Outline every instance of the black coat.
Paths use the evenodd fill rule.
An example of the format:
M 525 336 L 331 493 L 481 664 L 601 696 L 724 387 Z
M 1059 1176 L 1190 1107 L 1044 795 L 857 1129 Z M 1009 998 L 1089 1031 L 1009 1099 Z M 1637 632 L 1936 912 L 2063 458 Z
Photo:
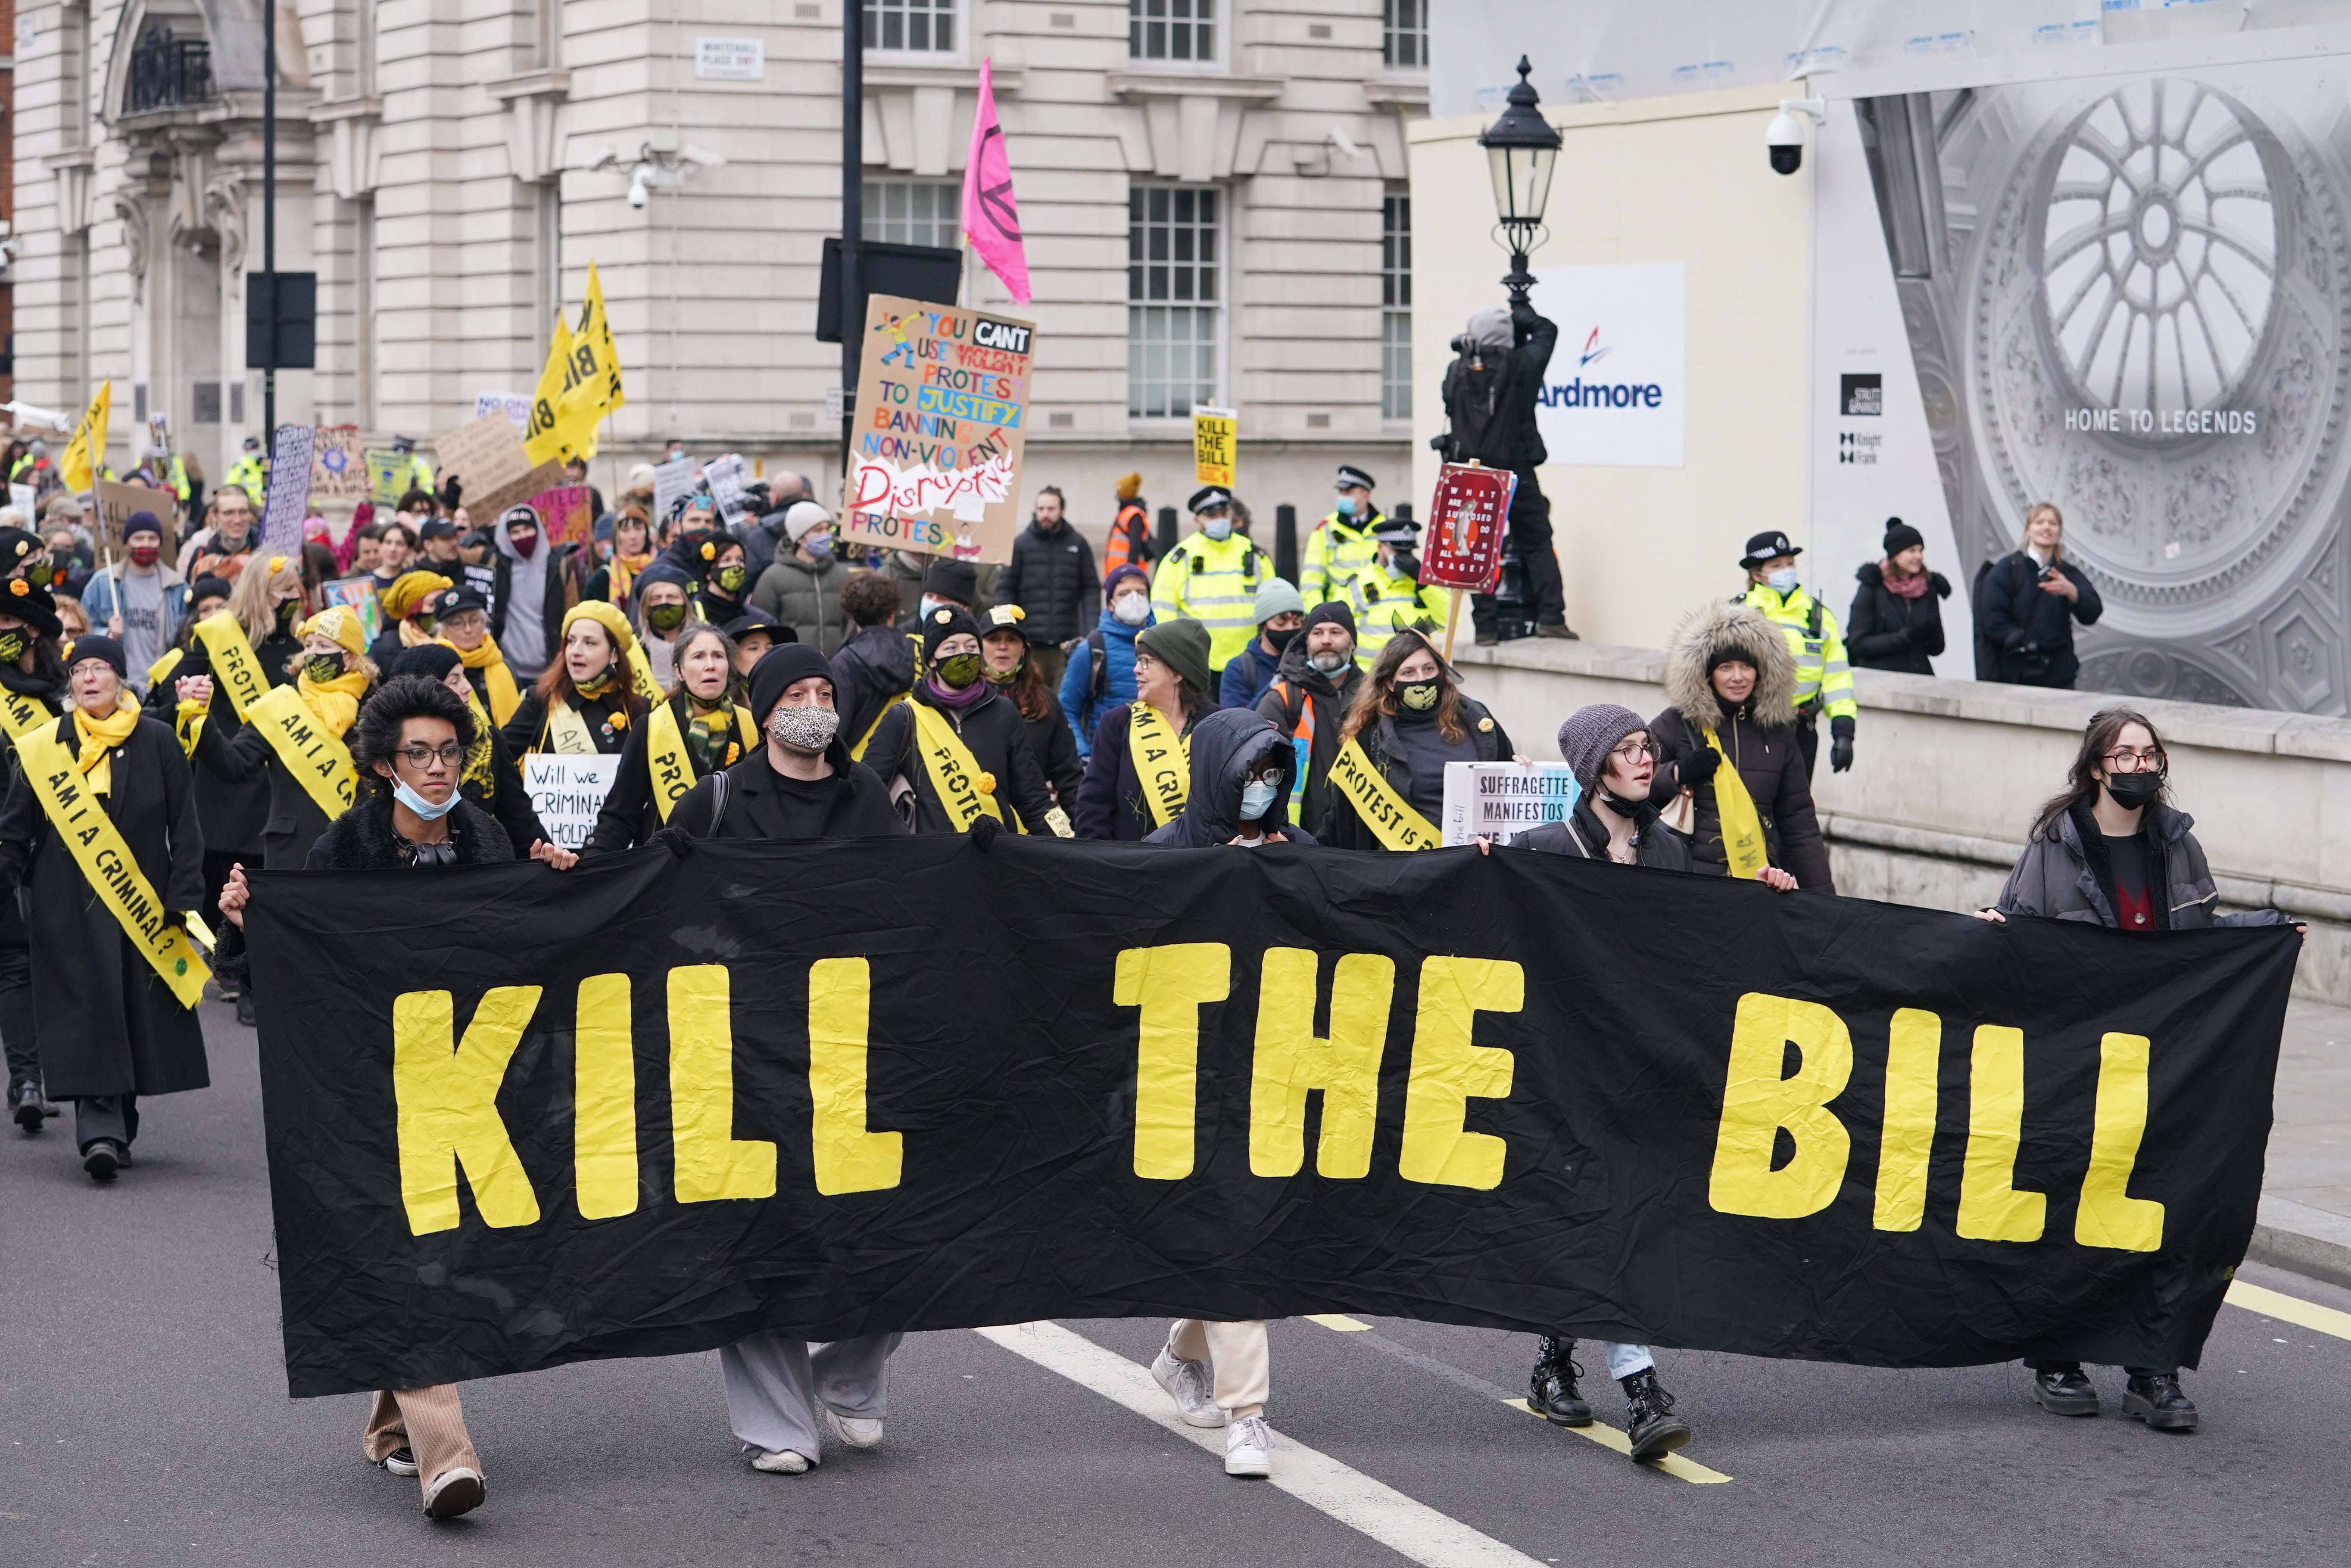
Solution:
M 1050 534 L 1040 529 L 1033 520 L 1014 540 L 1010 560 L 998 574 L 992 596 L 998 605 L 1019 605 L 1026 613 L 1020 628 L 1030 643 L 1057 646 L 1070 641 L 1093 627 L 1101 609 L 1101 578 L 1091 546 L 1066 519 Z
M 958 831 L 937 795 L 927 768 L 919 756 L 912 704 L 919 703 L 942 714 L 957 732 L 978 767 L 996 778 L 994 799 L 1008 827 L 1017 816 L 1019 826 L 1031 835 L 1050 833 L 1046 815 L 1051 808 L 1044 774 L 1029 742 L 1026 722 L 1011 700 L 992 690 L 973 706 L 959 712 L 936 702 L 926 685 L 918 685 L 910 699 L 885 712 L 862 760 L 887 783 L 902 776 L 912 785 L 916 802 L 914 832 L 927 835 Z
M 1132 703 L 1120 703 L 1104 711 L 1098 722 L 1071 817 L 1076 838 L 1138 843 L 1157 828 L 1144 796 L 1142 782 L 1128 752 Z M 1217 710 L 1206 710 L 1187 720 L 1183 733 L 1188 734 L 1205 712 Z
M 392 796 L 388 791 L 368 787 L 350 809 L 339 815 L 314 845 L 305 861 L 306 869 L 349 870 L 398 869 L 406 867 L 399 853 L 399 839 L 392 823 Z M 462 797 L 448 818 L 458 866 L 502 863 L 517 858 L 517 848 L 496 820 Z
M 1770 864 L 1791 872 L 1802 888 L 1834 893 L 1829 861 L 1809 787 L 1809 774 L 1793 725 L 1769 729 L 1757 724 L 1744 707 L 1727 714 L 1718 732 L 1726 765 L 1735 766 L 1761 818 Z M 1677 709 L 1668 708 L 1651 721 L 1649 728 L 1667 762 L 1657 769 L 1650 792 L 1651 805 L 1667 807 L 1682 786 L 1676 763 L 1707 747 L 1702 735 Z M 1728 868 L 1711 777 L 1693 789 L 1694 831 L 1689 838 L 1692 870 L 1723 876 Z
M 1044 710 L 1040 717 L 1024 719 L 1031 750 L 1050 788 L 1055 805 L 1067 813 L 1073 813 L 1085 765 L 1078 753 L 1076 737 L 1056 696 L 1050 691 L 1042 692 Z
M 1446 460 L 1463 463 L 1475 459 L 1489 466 L 1527 471 L 1547 461 L 1547 451 L 1537 428 L 1535 410 L 1558 337 L 1558 327 L 1522 302 L 1512 309 L 1513 348 L 1506 353 L 1483 355 L 1484 370 L 1472 370 L 1469 358 L 1457 358 L 1447 369 L 1442 387 L 1443 406 L 1448 415 Z
M 578 602 L 580 585 L 568 567 L 577 546 L 564 544 L 537 556 L 546 578 L 540 616 L 549 663 L 561 658 L 563 616 Z M 490 552 L 491 588 L 488 619 L 490 639 L 495 642 L 502 639 L 511 601 L 511 574 L 518 563 L 493 544 Z M 528 567 L 534 563 L 519 563 Z
M 1916 598 L 1906 598 L 1886 589 L 1880 562 L 1864 563 L 1856 571 L 1856 590 L 1843 632 L 1850 663 L 1857 667 L 1927 675 L 1934 673 L 1929 659 L 1945 651 L 1946 640 L 1940 616 L 1940 601 L 1950 597 L 1950 583 L 1939 573 L 1929 573 L 1928 590 Z
M 461 786 L 465 801 L 494 817 L 518 855 L 527 854 L 533 842 L 553 841 L 535 810 L 522 779 L 519 763 L 503 732 L 493 726 L 488 732 L 491 748 L 488 782 L 468 779 Z
M 2079 673 L 2079 662 L 2073 645 L 2073 624 L 2093 625 L 2103 613 L 2103 600 L 2085 573 L 2069 562 L 2060 561 L 2056 568 L 2078 591 L 2074 601 L 2039 587 L 2043 568 L 2030 554 L 2020 549 L 1994 564 L 1979 583 L 1974 607 L 1980 638 L 1980 657 L 1990 656 L 1991 670 L 1979 670 L 1979 677 L 2010 683 L 2071 690 Z
M 125 1095 L 160 1095 L 204 1087 L 210 1083 L 203 1033 L 194 1012 L 184 1008 L 124 933 L 110 906 L 97 896 L 71 852 L 55 832 L 28 783 L 19 774 L 0 807 L 0 846 L 27 897 L 33 982 L 43 1074 L 48 1094 L 60 1099 Z M 131 736 L 110 755 L 107 810 L 146 880 L 170 912 L 183 913 L 200 909 L 204 896 L 202 840 L 189 765 L 172 729 L 143 714 Z M 68 715 L 54 732 L 78 757 L 79 738 Z
M 875 723 L 892 697 L 907 692 L 913 685 L 915 672 L 915 642 L 906 632 L 893 626 L 865 628 L 843 643 L 831 658 L 836 710 L 841 716 L 841 732 L 850 747 L 855 747 Z
M 216 727 L 209 717 L 199 734 L 194 759 L 201 768 L 233 784 L 266 780 L 270 807 L 261 833 L 264 870 L 300 869 L 305 864 L 312 846 L 329 825 L 329 816 L 286 766 L 263 733 L 250 725 Z
M 1322 674 L 1307 661 L 1304 637 L 1295 638 L 1282 654 L 1273 684 L 1257 704 L 1257 713 L 1273 722 L 1285 738 L 1293 742 L 1311 706 L 1312 730 L 1309 745 L 1308 775 L 1298 815 L 1302 822 L 1322 823 L 1327 818 L 1330 803 L 1329 770 L 1338 752 L 1347 708 L 1365 673 L 1359 662 L 1352 660 L 1332 677 Z
M 614 724 L 613 716 L 624 711 L 626 703 L 622 681 L 618 680 L 599 699 L 574 701 L 586 717 L 589 731 L 598 754 L 622 753 L 641 718 L 632 717 Z M 534 688 L 525 691 L 516 711 L 502 732 L 509 753 L 514 757 L 551 749 L 546 742 L 549 718 L 548 708 Z
M 269 814 L 269 793 L 265 780 L 234 783 L 221 778 L 205 767 L 193 770 L 198 815 L 208 855 L 231 854 L 257 859 L 264 852 L 262 834 Z M 208 650 L 201 640 L 193 640 L 180 662 L 152 688 L 145 705 L 153 717 L 168 725 L 175 725 L 177 713 L 176 680 L 212 674 Z M 216 685 L 213 702 L 204 718 L 205 728 L 220 727 L 225 736 L 232 737 L 243 725 L 227 693 Z M 284 677 L 271 681 L 272 685 L 286 683 Z
M 585 856 L 616 852 L 643 844 L 664 825 L 655 801 L 648 756 L 650 722 L 634 723 L 622 748 L 617 775 L 581 853 Z M 682 728 L 687 722 L 687 698 L 681 692 L 667 700 Z M 692 749 L 686 748 L 687 765 L 695 770 L 696 783 L 708 773 L 695 764 Z
M 705 776 L 674 806 L 668 828 L 691 838 L 763 839 L 835 838 L 902 836 L 908 830 L 889 800 L 887 786 L 872 769 L 850 758 L 846 744 L 837 737 L 826 754 L 841 784 L 831 799 L 823 820 L 815 834 L 791 832 L 780 793 L 794 781 L 782 779 L 773 769 L 765 746 L 726 771 L 727 791 L 723 818 L 713 821 L 716 775 Z
M 1509 847 L 1578 857 L 1614 864 L 1609 856 L 1609 831 L 1600 823 L 1589 795 L 1580 796 L 1566 821 L 1544 825 L 1512 838 Z M 1693 866 L 1687 840 L 1658 824 L 1656 811 L 1645 806 L 1636 819 L 1633 843 L 1637 867 L 1689 872 Z
M 1289 821 L 1290 773 L 1295 765 L 1295 752 L 1269 721 L 1247 710 L 1221 709 L 1204 712 L 1190 731 L 1187 796 L 1184 809 L 1175 820 L 1147 835 L 1144 842 L 1171 846 L 1203 847 L 1228 846 L 1238 830 L 1241 796 L 1250 776 L 1273 761 L 1283 770 L 1273 805 L 1260 820 L 1264 834 L 1282 834 L 1288 841 L 1312 846 L 1316 838 Z
M 1398 735 L 1395 719 L 1382 713 L 1358 735 L 1366 757 L 1400 799 L 1441 794 L 1442 777 L 1416 779 L 1407 748 Z M 1458 697 L 1460 719 L 1465 730 L 1463 741 L 1449 748 L 1456 753 L 1450 760 L 1491 763 L 1515 754 L 1509 735 L 1481 704 L 1465 695 Z M 1322 843 L 1336 847 L 1379 851 L 1386 847 L 1358 815 L 1350 797 L 1333 789 L 1324 821 L 1315 830 Z M 1434 821 L 1434 811 L 1423 808 L 1423 815 Z M 1442 737 L 1431 722 L 1429 732 Z
M 32 700 L 54 716 L 62 714 L 67 701 L 63 683 L 26 674 L 11 666 L 0 666 L 0 683 L 17 695 Z M 0 890 L 0 949 L 25 950 L 29 944 L 29 931 L 17 899 Z M 8 788 L 13 786 L 20 768 L 14 744 L 0 743 L 0 800 L 4 800 Z

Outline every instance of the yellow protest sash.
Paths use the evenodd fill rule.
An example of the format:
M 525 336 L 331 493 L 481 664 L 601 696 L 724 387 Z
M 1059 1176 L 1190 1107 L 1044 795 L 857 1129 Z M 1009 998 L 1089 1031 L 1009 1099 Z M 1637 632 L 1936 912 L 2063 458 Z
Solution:
M 883 720 L 892 709 L 907 701 L 908 693 L 901 692 L 893 696 L 883 706 L 863 735 L 851 750 L 852 760 L 862 761 L 867 748 L 878 730 Z
M 1714 730 L 1704 731 L 1706 741 L 1720 759 L 1712 776 L 1726 863 L 1731 877 L 1750 880 L 1769 864 L 1768 846 L 1759 814 L 1748 788 L 1723 752 Z
M 212 972 L 183 929 L 166 922 L 166 909 L 139 867 L 130 847 L 95 794 L 88 791 L 74 755 L 52 730 L 48 733 L 26 732 L 16 739 L 25 777 L 89 883 L 183 1006 L 193 1010 Z
M 1330 783 L 1343 793 L 1386 850 L 1413 851 L 1440 847 L 1442 835 L 1416 808 L 1396 794 L 1364 752 L 1358 737 L 1350 737 L 1339 751 L 1328 775 Z
M 1165 826 L 1181 814 L 1188 796 L 1188 738 L 1175 735 L 1165 718 L 1146 701 L 1139 699 L 1131 705 L 1128 751 L 1144 790 L 1146 805 L 1156 826 Z
M 241 719 L 273 688 L 238 620 L 225 609 L 199 621 L 194 630 L 206 648 L 215 683 L 227 692 L 236 713 Z
M 11 741 L 16 741 L 46 723 L 53 722 L 59 716 L 37 701 L 0 686 L 0 725 Z
M 984 814 L 1003 822 L 1006 815 L 994 798 L 997 780 L 979 767 L 975 757 L 946 719 L 928 704 L 915 703 L 910 705 L 924 764 L 938 798 L 957 831 L 966 832 Z
M 661 820 L 666 824 L 674 805 L 698 782 L 682 727 L 677 721 L 674 702 L 664 701 L 655 707 L 649 721 L 646 753 L 653 799 Z M 736 727 L 744 755 L 748 753 L 758 742 L 746 711 L 738 706 L 735 711 Z
M 584 715 L 569 702 L 558 698 L 544 732 L 549 742 L 545 750 L 553 754 L 580 755 L 595 754 L 598 751 L 593 733 Z
M 632 686 L 638 695 L 650 704 L 660 704 L 664 699 L 664 695 L 654 680 L 650 657 L 641 642 L 632 641 L 627 655 Z
M 340 739 L 328 732 L 303 701 L 297 687 L 290 685 L 272 689 L 245 712 L 246 722 L 259 729 L 282 763 L 331 821 L 350 807 L 356 796 L 356 772 L 348 749 Z

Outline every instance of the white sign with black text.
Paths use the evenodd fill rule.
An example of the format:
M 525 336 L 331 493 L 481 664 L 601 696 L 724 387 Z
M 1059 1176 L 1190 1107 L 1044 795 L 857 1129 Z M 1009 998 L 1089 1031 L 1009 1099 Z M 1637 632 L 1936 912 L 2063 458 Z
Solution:
M 520 759 L 525 785 L 532 805 L 555 844 L 577 851 L 587 840 L 617 775 L 621 759 L 617 754 L 574 754 L 528 753 Z
M 1446 763 L 1440 831 L 1444 846 L 1464 846 L 1481 836 L 1504 843 L 1531 829 L 1565 819 L 1578 797 L 1578 785 L 1565 763 Z

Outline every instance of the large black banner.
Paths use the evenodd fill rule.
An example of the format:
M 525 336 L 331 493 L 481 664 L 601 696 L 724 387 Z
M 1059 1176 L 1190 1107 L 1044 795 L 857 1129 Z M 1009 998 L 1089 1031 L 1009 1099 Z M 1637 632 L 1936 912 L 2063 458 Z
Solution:
M 769 1328 L 820 1338 L 1074 1316 L 1267 1317 L 1350 1311 L 1765 1355 L 1924 1367 L 2036 1355 L 2192 1366 L 2253 1226 L 2294 934 L 2280 928 L 2133 937 L 2065 922 L 2009 924 L 1529 854 L 1192 851 L 957 838 L 642 851 L 556 874 L 534 864 L 460 873 L 261 876 L 250 912 L 289 1385 L 298 1397 L 461 1379 L 590 1358 L 691 1352 Z

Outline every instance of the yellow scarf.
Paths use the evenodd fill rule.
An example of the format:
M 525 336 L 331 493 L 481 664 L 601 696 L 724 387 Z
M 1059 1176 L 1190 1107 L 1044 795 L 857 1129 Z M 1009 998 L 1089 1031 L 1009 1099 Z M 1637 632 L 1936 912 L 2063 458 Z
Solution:
M 78 705 L 72 712 L 79 747 L 78 767 L 85 776 L 91 794 L 110 794 L 110 753 L 124 743 L 135 729 L 141 711 L 135 706 L 120 707 L 112 715 L 94 720 Z
M 471 671 L 482 671 L 492 719 L 500 728 L 507 723 L 519 705 L 519 692 L 495 639 L 486 635 L 481 643 L 473 649 L 457 649 L 454 643 L 446 644 L 458 653 L 463 667 Z
M 316 682 L 306 673 L 298 677 L 297 686 L 303 701 L 320 724 L 339 741 L 354 722 L 370 680 L 363 670 L 352 670 L 324 683 Z
M 617 606 L 626 604 L 635 578 L 653 562 L 652 553 L 634 556 L 623 556 L 616 553 L 608 563 L 608 601 Z
M 432 644 L 438 639 L 429 634 L 413 618 L 404 618 L 398 622 L 399 639 L 403 649 L 412 648 Z M 486 646 L 492 646 L 486 637 Z
M 1758 810 L 1736 768 L 1724 754 L 1716 732 L 1709 729 L 1703 733 L 1707 742 L 1720 758 L 1712 777 L 1725 858 L 1729 876 L 1750 880 L 1769 864 L 1768 845 Z

